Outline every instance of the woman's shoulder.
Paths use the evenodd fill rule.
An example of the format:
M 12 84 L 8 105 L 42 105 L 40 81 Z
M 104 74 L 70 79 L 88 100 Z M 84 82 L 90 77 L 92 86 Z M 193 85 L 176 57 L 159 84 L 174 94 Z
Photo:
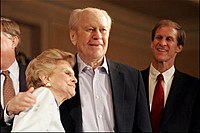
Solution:
M 49 88 L 45 87 L 38 87 L 40 88 L 36 88 L 33 93 L 34 96 L 36 96 L 37 102 L 42 101 L 44 102 L 45 100 L 47 103 L 53 100 L 54 102 L 55 99 L 52 92 L 51 92 Z

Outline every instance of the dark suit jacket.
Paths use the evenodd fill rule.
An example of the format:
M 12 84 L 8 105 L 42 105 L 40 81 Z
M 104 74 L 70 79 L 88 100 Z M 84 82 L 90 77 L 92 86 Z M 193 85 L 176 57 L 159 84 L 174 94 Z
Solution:
M 19 84 L 20 84 L 19 88 L 21 92 L 26 90 L 27 89 L 26 85 L 26 81 L 25 74 L 26 66 L 19 64 Z M 3 132 L 10 132 L 12 127 L 12 124 L 11 126 L 7 126 L 5 122 L 4 121 L 4 114 L 3 116 L 4 112 L 3 114 L 4 111 L 1 105 L 1 109 L 0 107 L 1 111 L 0 118 L 0 127 L 1 127 L 0 131 Z
M 115 122 L 114 129 L 117 132 L 125 132 L 140 131 L 147 132 L 151 131 L 151 127 L 150 122 L 146 98 L 145 95 L 144 85 L 142 79 L 141 73 L 137 70 L 133 68 L 120 64 L 108 60 L 108 67 L 110 74 L 110 79 L 111 83 L 112 93 L 114 112 L 114 118 Z M 77 83 L 76 91 L 76 95 L 72 98 L 68 100 L 67 100 L 60 106 L 61 120 L 66 132 L 79 132 L 83 131 L 82 128 L 82 121 L 81 106 L 79 90 L 79 83 Z M 78 76 L 78 65 L 76 64 L 74 68 L 75 74 L 77 78 Z
M 200 94 L 199 83 L 199 79 L 191 76 L 187 74 L 181 72 L 176 69 L 175 70 L 174 77 L 166 103 L 164 110 L 163 116 L 160 129 L 160 132 L 191 132 L 193 131 L 200 132 Z M 146 90 L 147 101 L 148 100 L 149 102 L 149 87 L 148 83 L 149 79 L 149 68 L 150 70 L 149 66 L 148 68 L 142 71 L 142 74 Z

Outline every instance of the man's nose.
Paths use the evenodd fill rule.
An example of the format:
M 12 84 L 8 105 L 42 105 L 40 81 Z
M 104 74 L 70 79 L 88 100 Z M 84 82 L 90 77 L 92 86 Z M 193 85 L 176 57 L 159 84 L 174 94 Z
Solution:
M 164 46 L 165 44 L 166 46 L 167 42 L 164 38 L 160 40 L 159 43 L 159 44 Z
M 94 30 L 93 39 L 101 39 L 102 38 L 102 34 L 100 30 L 96 30 L 95 32 Z

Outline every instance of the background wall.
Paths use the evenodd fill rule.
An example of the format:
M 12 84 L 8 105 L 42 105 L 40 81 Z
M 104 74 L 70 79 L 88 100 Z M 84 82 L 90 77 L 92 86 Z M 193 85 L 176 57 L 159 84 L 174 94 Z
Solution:
M 76 8 L 81 8 L 90 6 L 105 9 L 109 13 L 113 20 L 113 23 L 110 38 L 109 47 L 107 55 L 109 58 L 129 65 L 141 70 L 149 66 L 151 60 L 150 43 L 150 32 L 154 25 L 161 19 L 171 19 L 183 26 L 187 34 L 187 41 L 185 46 L 183 52 L 179 54 L 176 60 L 176 67 L 181 70 L 193 76 L 199 77 L 199 0 L 191 1 L 193 0 L 122 0 L 124 1 L 116 0 L 95 0 L 93 1 L 83 0 L 29 0 L 25 1 L 19 0 L 1 0 L 1 15 L 16 20 L 20 25 L 22 33 L 22 41 L 20 51 L 26 54 L 28 58 L 32 59 L 44 50 L 50 48 L 57 48 L 74 53 L 76 53 L 75 48 L 70 42 L 68 30 L 68 19 L 71 11 Z

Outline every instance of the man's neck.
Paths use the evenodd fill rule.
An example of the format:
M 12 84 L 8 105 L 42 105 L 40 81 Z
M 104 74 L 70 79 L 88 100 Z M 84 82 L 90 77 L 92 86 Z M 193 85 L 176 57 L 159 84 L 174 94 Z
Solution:
M 1 61 L 1 70 L 6 70 L 13 64 L 15 60 L 9 60 L 5 61 Z
M 166 71 L 171 68 L 174 64 L 174 63 L 165 62 L 153 61 L 152 62 L 153 67 L 161 73 L 165 72 Z

